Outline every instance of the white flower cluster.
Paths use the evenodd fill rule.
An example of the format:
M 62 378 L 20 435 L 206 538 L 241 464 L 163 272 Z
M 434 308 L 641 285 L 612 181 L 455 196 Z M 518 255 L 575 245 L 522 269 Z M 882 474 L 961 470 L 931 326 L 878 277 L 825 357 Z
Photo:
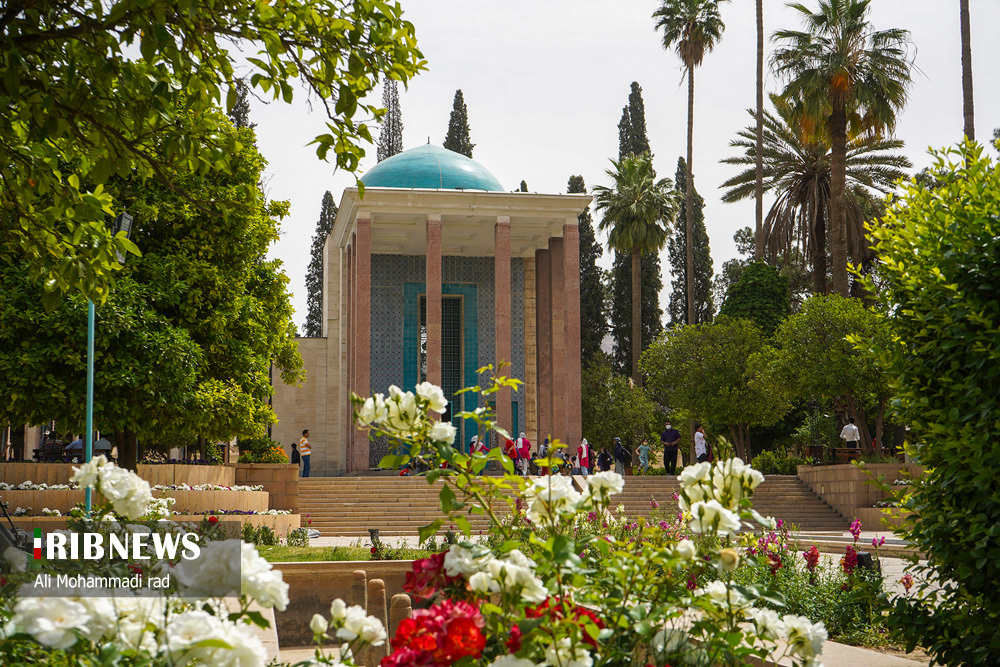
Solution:
M 160 520 L 170 518 L 172 513 L 170 508 L 176 503 L 176 499 L 168 496 L 163 498 L 153 498 L 148 505 L 147 513 L 149 520 Z
M 462 576 L 468 579 L 471 590 L 483 593 L 494 593 L 504 591 L 519 592 L 521 598 L 527 602 L 540 603 L 548 597 L 548 592 L 541 579 L 534 574 L 535 562 L 516 549 L 507 554 L 503 559 L 495 558 L 490 550 L 472 549 L 453 544 L 445 556 L 444 567 L 446 574 L 453 577 Z
M 193 491 L 264 491 L 263 485 L 244 485 L 226 486 L 210 484 L 189 485 L 185 483 L 170 485 L 156 485 L 151 488 L 156 491 L 176 490 Z
M 751 496 L 755 488 L 764 481 L 763 474 L 745 464 L 739 457 L 713 463 L 704 462 L 684 468 L 678 478 L 681 486 L 679 505 L 681 509 L 691 514 L 690 530 L 697 533 L 714 532 L 722 537 L 740 529 L 739 509 L 741 501 Z
M 272 565 L 260 555 L 252 544 L 243 543 L 239 540 L 222 540 L 210 542 L 201 548 L 201 557 L 196 561 L 182 561 L 172 570 L 187 597 L 207 597 L 221 585 L 232 584 L 234 588 L 238 585 L 241 595 L 254 599 L 261 607 L 268 608 L 273 607 L 279 611 L 284 611 L 289 603 L 288 588 L 280 570 L 274 570 Z M 232 556 L 238 548 L 240 556 L 238 561 Z
M 29 480 L 27 480 L 16 485 L 8 484 L 10 483 L 0 482 L 0 490 L 74 490 L 76 487 L 66 484 L 54 484 L 50 485 L 45 483 L 36 484 Z
M 624 487 L 623 478 L 618 473 L 606 471 L 592 475 L 587 478 L 588 489 L 582 494 L 573 487 L 573 478 L 559 475 L 543 477 L 535 480 L 524 492 L 524 497 L 528 504 L 525 516 L 534 523 L 545 526 L 553 526 L 560 517 L 572 515 L 581 509 L 596 508 L 607 504 L 610 495 L 620 493 Z
M 333 629 L 333 636 L 348 644 L 359 641 L 372 646 L 383 646 L 388 638 L 386 630 L 382 622 L 376 617 L 367 615 L 365 609 L 357 605 L 347 606 L 343 600 L 338 598 L 332 602 L 330 610 L 331 619 L 329 621 L 320 614 L 314 614 L 309 626 L 315 635 L 326 636 L 329 630 Z M 345 645 L 340 648 L 342 657 L 348 647 Z
M 60 510 L 56 509 L 50 509 L 46 507 L 42 510 L 42 516 L 50 516 L 57 517 L 62 516 Z
M 267 656 L 261 641 L 248 625 L 231 622 L 225 615 L 216 616 L 202 610 L 188 610 L 173 614 L 163 600 L 154 596 L 134 596 L 116 590 L 116 597 L 29 597 L 19 600 L 14 609 L 14 616 L 3 632 L 4 637 L 18 632 L 29 634 L 41 645 L 55 649 L 69 649 L 81 638 L 97 643 L 114 641 L 126 649 L 137 650 L 178 667 L 185 665 L 219 665 L 245 667 L 263 667 Z
M 575 645 L 569 637 L 559 638 L 554 644 L 548 646 L 545 651 L 546 660 L 544 665 L 555 667 L 593 667 L 593 658 L 583 645 L 578 643 Z
M 365 400 L 358 413 L 358 419 L 363 425 L 378 426 L 402 438 L 412 438 L 424 425 L 423 420 L 428 420 L 427 410 L 442 413 L 449 404 L 441 388 L 429 382 L 422 382 L 415 387 L 415 392 L 404 392 L 396 385 L 390 385 L 388 398 L 380 392 Z M 449 421 L 435 421 L 430 427 L 430 437 L 433 441 L 444 444 L 453 444 L 457 431 Z
M 787 653 L 801 660 L 804 667 L 823 667 L 819 658 L 828 635 L 823 623 L 812 623 L 806 616 L 788 615 L 782 618 L 778 613 L 770 609 L 752 608 L 746 611 L 746 618 L 753 622 L 758 636 L 765 640 L 774 642 L 783 641 L 787 644 Z
M 115 512 L 131 519 L 137 519 L 145 515 L 152 497 L 150 484 L 134 473 L 109 462 L 104 455 L 100 455 L 80 467 L 75 467 L 71 482 L 78 484 L 82 487 L 94 487 L 111 503 Z

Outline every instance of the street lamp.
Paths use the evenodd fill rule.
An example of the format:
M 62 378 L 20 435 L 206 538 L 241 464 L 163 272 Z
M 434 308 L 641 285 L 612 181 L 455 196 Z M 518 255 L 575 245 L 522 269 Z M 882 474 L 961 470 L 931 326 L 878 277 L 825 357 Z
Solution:
M 92 300 L 88 300 L 88 335 L 86 403 L 85 461 L 90 463 L 93 453 L 93 415 L 94 381 L 95 333 L 95 305 Z M 130 237 L 133 219 L 131 215 L 122 212 L 114 220 L 111 231 L 113 238 L 120 232 L 124 233 L 126 238 Z M 92 488 L 88 486 L 85 490 L 85 507 L 88 518 L 92 508 Z M 120 252 L 116 251 L 118 261 L 122 266 L 125 262 L 125 257 Z

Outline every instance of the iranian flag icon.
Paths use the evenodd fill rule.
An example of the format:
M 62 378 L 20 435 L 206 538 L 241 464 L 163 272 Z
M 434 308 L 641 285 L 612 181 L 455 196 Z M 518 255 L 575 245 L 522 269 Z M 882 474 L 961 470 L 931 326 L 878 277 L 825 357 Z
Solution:
M 34 559 L 42 559 L 42 534 L 41 529 L 36 527 L 34 530 Z

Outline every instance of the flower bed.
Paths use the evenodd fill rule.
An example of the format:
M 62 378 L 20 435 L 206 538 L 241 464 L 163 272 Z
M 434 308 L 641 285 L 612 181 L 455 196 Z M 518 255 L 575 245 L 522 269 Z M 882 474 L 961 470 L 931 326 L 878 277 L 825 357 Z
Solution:
M 138 464 L 137 469 L 138 476 L 153 485 L 188 484 L 188 485 L 211 484 L 230 486 L 236 484 L 236 475 L 234 467 L 221 465 L 150 464 Z M 73 474 L 73 468 L 82 464 L 59 463 L 7 462 L 0 466 L 0 482 L 15 486 L 30 479 L 39 484 L 44 483 L 49 485 L 68 484 Z
M 187 513 L 203 513 L 216 510 L 223 507 L 232 510 L 260 512 L 268 510 L 268 493 L 263 491 L 225 490 L 207 491 L 185 490 L 152 490 L 153 498 L 174 498 L 177 502 L 172 510 Z M 33 508 L 37 511 L 45 507 L 57 510 L 65 514 L 79 503 L 84 502 L 85 493 L 82 489 L 57 489 L 48 488 L 28 490 L 6 490 L 2 493 L 4 501 L 9 503 L 11 507 Z

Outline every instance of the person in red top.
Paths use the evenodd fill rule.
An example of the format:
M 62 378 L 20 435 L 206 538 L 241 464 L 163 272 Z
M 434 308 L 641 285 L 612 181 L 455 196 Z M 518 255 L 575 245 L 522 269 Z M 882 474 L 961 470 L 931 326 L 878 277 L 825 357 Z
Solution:
M 526 476 L 528 473 L 528 465 L 531 454 L 531 443 L 527 438 L 525 433 L 521 432 L 519 437 L 516 443 L 516 447 L 518 459 L 517 464 L 521 474 Z
M 583 437 L 577 451 L 579 467 L 582 475 L 586 477 L 590 471 L 590 463 L 591 449 L 586 438 Z
M 513 461 L 516 461 L 517 457 L 516 446 L 513 440 L 508 438 L 505 442 L 504 447 L 504 455 Z

